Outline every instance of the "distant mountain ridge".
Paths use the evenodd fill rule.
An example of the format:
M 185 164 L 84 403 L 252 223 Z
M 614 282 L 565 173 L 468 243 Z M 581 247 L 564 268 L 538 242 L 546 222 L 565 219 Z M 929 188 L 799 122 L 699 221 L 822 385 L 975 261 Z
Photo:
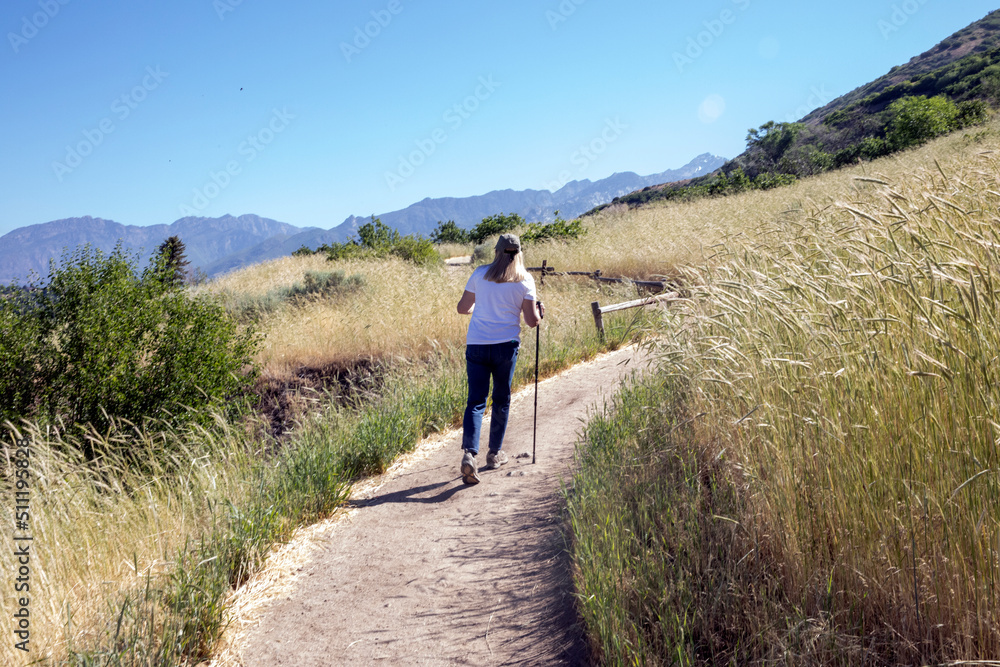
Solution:
M 168 236 L 178 235 L 184 243 L 192 269 L 198 268 L 213 276 L 255 263 L 288 255 L 303 245 L 315 248 L 325 243 L 345 241 L 371 217 L 350 216 L 332 229 L 301 227 L 250 214 L 238 216 L 227 215 L 216 218 L 186 217 L 172 223 L 141 227 L 88 216 L 60 220 L 22 227 L 0 237 L 0 284 L 26 280 L 31 272 L 47 276 L 49 260 L 61 256 L 63 249 L 87 243 L 108 253 L 120 241 L 127 250 L 140 253 L 143 263 Z M 617 197 L 653 184 L 686 179 L 714 171 L 725 163 L 724 158 L 704 153 L 682 167 L 647 176 L 625 171 L 597 181 L 583 180 L 567 182 L 556 193 L 545 190 L 500 190 L 473 197 L 425 199 L 406 208 L 376 215 L 386 224 L 405 234 L 429 235 L 440 221 L 454 220 L 462 227 L 472 227 L 487 216 L 498 213 L 517 213 L 529 221 L 552 221 L 556 210 L 567 220 Z
M 703 153 L 683 167 L 647 176 L 641 176 L 633 172 L 620 172 L 595 182 L 586 179 L 567 182 L 556 193 L 545 190 L 501 190 L 474 197 L 425 199 L 404 209 L 377 215 L 383 222 L 404 234 L 417 233 L 429 235 L 440 221 L 454 220 L 460 227 L 469 228 L 480 222 L 482 218 L 499 212 L 519 214 L 528 221 L 551 222 L 557 209 L 565 219 L 576 217 L 600 203 L 611 201 L 615 197 L 649 185 L 691 178 L 695 176 L 710 173 L 726 162 L 725 158 Z M 331 231 L 347 233 L 337 240 L 343 240 L 371 218 L 352 216 Z
M 105 252 L 111 252 L 120 241 L 123 249 L 140 254 L 144 262 L 168 236 L 178 235 L 185 244 L 187 257 L 193 267 L 204 268 L 227 256 L 234 254 L 272 238 L 304 233 L 302 228 L 253 215 L 227 216 L 216 218 L 185 217 L 170 224 L 146 226 L 124 225 L 114 221 L 88 216 L 59 220 L 20 228 L 0 237 L 0 284 L 17 280 L 24 283 L 32 272 L 46 277 L 50 259 L 58 259 L 65 248 L 73 248 L 86 243 Z

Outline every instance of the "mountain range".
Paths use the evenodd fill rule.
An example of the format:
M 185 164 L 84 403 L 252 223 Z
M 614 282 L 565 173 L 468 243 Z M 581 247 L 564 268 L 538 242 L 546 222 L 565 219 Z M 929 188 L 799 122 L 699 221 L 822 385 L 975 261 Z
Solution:
M 0 284 L 25 281 L 31 273 L 47 276 L 50 260 L 59 258 L 65 249 L 87 243 L 108 253 L 119 243 L 128 251 L 139 254 L 143 263 L 165 238 L 177 235 L 184 242 L 192 270 L 199 269 L 212 276 L 252 264 L 288 255 L 304 245 L 314 249 L 324 243 L 347 241 L 370 217 L 351 216 L 334 228 L 302 227 L 248 214 L 214 218 L 186 217 L 169 224 L 138 226 L 88 216 L 58 220 L 22 227 L 0 237 Z M 461 227 L 470 228 L 487 216 L 499 213 L 517 213 L 528 221 L 552 221 L 556 210 L 567 220 L 618 197 L 648 186 L 686 179 L 710 173 L 726 163 L 724 158 L 705 153 L 680 168 L 646 176 L 624 171 L 594 182 L 589 180 L 569 181 L 554 192 L 547 190 L 500 190 L 473 197 L 425 199 L 406 208 L 376 215 L 386 224 L 404 234 L 430 235 L 440 221 L 454 220 Z

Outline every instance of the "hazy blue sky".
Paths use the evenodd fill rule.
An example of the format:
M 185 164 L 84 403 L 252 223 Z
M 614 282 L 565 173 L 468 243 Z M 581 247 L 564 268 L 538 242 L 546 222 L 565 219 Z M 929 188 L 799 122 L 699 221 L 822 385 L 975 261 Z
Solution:
M 704 151 L 731 157 L 742 151 L 747 130 L 771 119 L 789 120 L 890 70 L 997 7 L 979 0 L 846 0 L 816 3 L 751 0 L 680 2 L 573 0 L 479 2 L 391 0 L 344 2 L 241 0 L 91 0 L 6 0 L 0 8 L 1 46 L 0 234 L 25 225 L 88 214 L 138 226 L 171 222 L 184 215 L 257 214 L 298 225 L 330 228 L 349 216 L 391 211 L 427 197 L 478 195 L 494 189 L 556 188 L 568 179 L 600 179 L 618 171 L 653 173 L 680 166 Z

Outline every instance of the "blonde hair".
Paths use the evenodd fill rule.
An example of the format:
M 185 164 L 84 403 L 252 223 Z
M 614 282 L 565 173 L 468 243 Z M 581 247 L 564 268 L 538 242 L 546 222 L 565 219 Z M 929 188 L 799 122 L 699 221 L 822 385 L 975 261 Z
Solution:
M 513 283 L 525 281 L 529 276 L 524 264 L 523 253 L 519 251 L 515 254 L 496 250 L 494 259 L 485 273 L 484 278 L 488 281 L 496 283 Z

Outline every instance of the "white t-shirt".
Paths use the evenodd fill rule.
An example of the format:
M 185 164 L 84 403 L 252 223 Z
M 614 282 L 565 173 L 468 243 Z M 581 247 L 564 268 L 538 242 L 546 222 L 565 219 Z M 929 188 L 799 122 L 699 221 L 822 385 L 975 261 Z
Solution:
M 467 335 L 467 344 L 491 344 L 502 343 L 520 339 L 521 315 L 522 302 L 526 299 L 536 301 L 536 290 L 533 278 L 529 275 L 524 281 L 516 283 L 495 283 L 488 281 L 484 277 L 489 265 L 485 265 L 475 269 L 464 290 L 476 294 L 475 302 Z

